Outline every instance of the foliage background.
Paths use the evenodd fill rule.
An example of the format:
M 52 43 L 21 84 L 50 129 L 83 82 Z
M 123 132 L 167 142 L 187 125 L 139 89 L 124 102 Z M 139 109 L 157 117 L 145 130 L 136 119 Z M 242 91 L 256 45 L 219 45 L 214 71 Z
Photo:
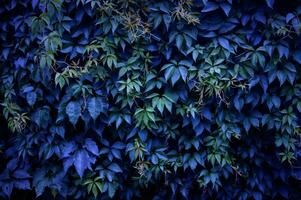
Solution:
M 22 198 L 59 199 L 215 199 L 301 199 L 300 126 L 301 96 L 300 70 L 301 58 L 300 18 L 301 12 L 300 1 L 263 0 L 259 1 L 225 0 L 167 0 L 157 1 L 135 0 L 0 0 L 1 121 L 0 148 L 0 196 L 5 199 L 21 194 Z

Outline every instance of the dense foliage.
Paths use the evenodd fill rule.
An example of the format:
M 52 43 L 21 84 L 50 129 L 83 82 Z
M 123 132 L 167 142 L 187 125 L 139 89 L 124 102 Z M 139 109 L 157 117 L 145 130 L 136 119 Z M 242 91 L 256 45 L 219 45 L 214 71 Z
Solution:
M 301 199 L 301 147 L 300 143 L 301 81 L 301 12 L 301 1 L 248 0 L 163 0 L 159 1 L 131 0 L 0 0 L 1 123 L 0 146 L 0 196 L 6 199 L 15 193 L 25 190 L 31 191 L 41 199 L 140 199 L 270 199 L 274 198 Z

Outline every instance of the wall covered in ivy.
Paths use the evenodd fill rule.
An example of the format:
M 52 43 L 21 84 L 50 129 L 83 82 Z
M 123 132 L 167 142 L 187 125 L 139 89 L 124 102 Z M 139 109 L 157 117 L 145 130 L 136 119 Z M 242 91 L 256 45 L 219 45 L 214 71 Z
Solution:
M 1 122 L 0 145 L 0 198 L 7 199 L 18 194 L 32 196 L 28 199 L 247 199 L 301 199 L 301 119 L 301 1 L 267 0 L 162 0 L 155 1 L 141 0 L 0 0 L 0 116 Z

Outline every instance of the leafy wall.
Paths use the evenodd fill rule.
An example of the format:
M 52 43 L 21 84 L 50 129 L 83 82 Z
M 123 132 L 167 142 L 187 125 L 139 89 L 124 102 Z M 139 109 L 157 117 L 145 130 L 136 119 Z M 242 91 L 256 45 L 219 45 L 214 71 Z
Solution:
M 301 95 L 301 36 L 301 1 L 263 0 L 259 1 L 225 0 L 164 0 L 160 1 L 128 0 L 1 0 L 0 8 L 1 120 L 0 149 L 0 195 L 5 199 L 23 190 L 30 191 L 40 199 L 208 199 L 301 199 L 300 127 Z

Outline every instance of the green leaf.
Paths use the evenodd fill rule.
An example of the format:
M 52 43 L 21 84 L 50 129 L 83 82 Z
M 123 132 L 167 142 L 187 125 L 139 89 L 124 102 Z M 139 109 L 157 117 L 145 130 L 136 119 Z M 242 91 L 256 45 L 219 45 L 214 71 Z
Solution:
M 99 182 L 95 182 L 95 183 L 99 190 L 103 193 L 104 191 L 104 184 Z
M 55 85 L 59 85 L 61 89 L 63 88 L 66 82 L 64 77 L 62 73 L 56 73 L 55 78 Z
M 94 184 L 93 183 L 92 192 L 95 198 L 97 197 L 98 193 L 97 186 Z

